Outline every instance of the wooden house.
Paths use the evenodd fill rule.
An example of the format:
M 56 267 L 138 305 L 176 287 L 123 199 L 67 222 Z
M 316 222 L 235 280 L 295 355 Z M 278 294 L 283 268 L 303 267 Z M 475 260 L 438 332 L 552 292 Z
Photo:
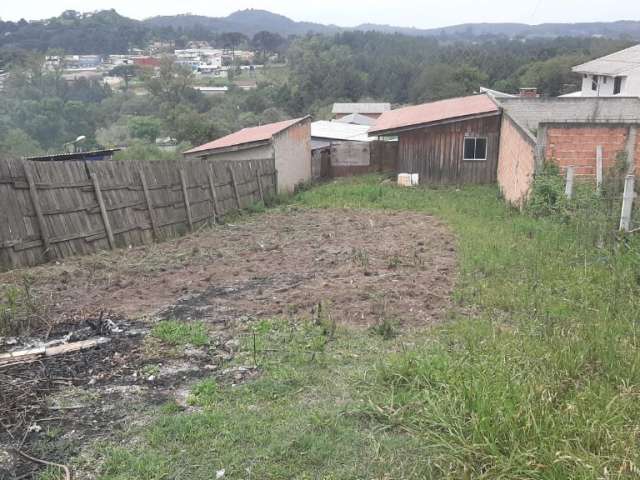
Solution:
M 449 99 L 390 111 L 383 113 L 370 130 L 369 135 L 381 137 L 397 137 L 399 142 L 397 166 L 398 172 L 420 174 L 420 183 L 435 184 L 487 184 L 496 182 L 497 168 L 500 140 L 501 110 L 496 103 L 489 95 L 482 94 L 466 97 Z

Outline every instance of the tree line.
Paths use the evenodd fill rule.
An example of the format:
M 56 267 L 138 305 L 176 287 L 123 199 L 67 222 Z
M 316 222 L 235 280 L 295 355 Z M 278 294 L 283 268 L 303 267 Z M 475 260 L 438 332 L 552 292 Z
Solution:
M 19 156 L 60 151 L 62 145 L 80 135 L 87 137 L 84 148 L 127 145 L 131 148 L 120 156 L 157 157 L 162 154 L 155 145 L 155 138 L 168 137 L 181 144 L 178 149 L 206 142 L 242 128 L 312 113 L 318 119 L 328 118 L 332 103 L 340 101 L 386 101 L 398 106 L 475 93 L 481 85 L 515 94 L 520 87 L 537 87 L 542 94 L 552 96 L 578 89 L 581 80 L 571 73 L 571 66 L 628 46 L 625 42 L 602 39 L 562 38 L 524 41 L 488 38 L 471 43 L 370 32 L 347 32 L 332 36 L 312 35 L 286 40 L 265 35 L 252 39 L 265 59 L 278 50 L 286 59 L 286 67 L 273 74 L 268 64 L 255 90 L 243 91 L 231 84 L 228 94 L 207 98 L 195 89 L 194 73 L 175 65 L 169 56 L 163 60 L 158 72 L 138 68 L 116 73 L 128 79 L 124 89 L 115 91 L 95 80 L 64 81 L 61 71 L 48 71 L 43 68 L 43 57 L 32 54 L 8 61 L 12 72 L 0 96 L 0 156 Z M 237 42 L 250 42 L 246 37 L 235 36 Z M 136 84 L 136 89 L 127 88 L 129 83 Z

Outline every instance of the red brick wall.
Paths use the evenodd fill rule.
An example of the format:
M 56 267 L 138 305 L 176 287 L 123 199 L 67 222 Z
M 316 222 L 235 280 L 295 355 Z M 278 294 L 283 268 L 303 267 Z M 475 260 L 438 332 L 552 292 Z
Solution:
M 615 163 L 617 154 L 621 151 L 625 151 L 628 133 L 628 127 L 612 126 L 549 126 L 547 132 L 547 138 L 545 154 L 545 159 L 555 161 L 563 170 L 568 166 L 576 166 L 576 175 L 595 176 L 596 170 L 596 152 L 598 144 L 603 147 L 603 168 L 605 172 Z M 638 136 L 635 159 L 636 165 L 640 165 L 640 136 Z

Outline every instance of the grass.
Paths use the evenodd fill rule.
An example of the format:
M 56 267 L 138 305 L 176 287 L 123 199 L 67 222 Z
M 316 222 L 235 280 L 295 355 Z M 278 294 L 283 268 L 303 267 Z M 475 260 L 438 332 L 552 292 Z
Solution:
M 191 400 L 203 409 L 194 413 L 160 411 L 156 423 L 140 433 L 134 448 L 109 447 L 104 453 L 103 479 L 211 478 L 212 472 L 224 468 L 227 478 L 338 478 L 489 478 L 584 479 L 640 477 L 640 274 L 640 248 L 634 239 L 622 236 L 603 245 L 593 237 L 589 222 L 530 217 L 506 207 L 493 187 L 423 190 L 381 185 L 375 176 L 328 184 L 297 195 L 296 205 L 309 208 L 354 208 L 422 211 L 439 217 L 449 224 L 457 236 L 460 272 L 451 319 L 435 330 L 405 333 L 395 338 L 339 328 L 330 335 L 321 325 L 298 323 L 290 319 L 276 319 L 256 325 L 258 362 L 264 373 L 258 380 L 234 388 L 209 382 L 196 388 Z M 252 363 L 252 344 L 248 341 L 243 350 L 245 364 Z
M 189 344 L 195 346 L 204 346 L 209 344 L 209 338 L 204 323 L 200 322 L 186 323 L 174 320 L 168 320 L 160 322 L 154 326 L 151 333 L 155 337 L 168 344 L 176 346 L 181 346 Z

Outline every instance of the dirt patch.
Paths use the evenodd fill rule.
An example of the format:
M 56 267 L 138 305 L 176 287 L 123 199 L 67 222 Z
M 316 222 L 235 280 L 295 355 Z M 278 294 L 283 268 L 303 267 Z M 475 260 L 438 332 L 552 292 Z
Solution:
M 73 258 L 59 264 L 34 268 L 28 271 L 33 280 L 32 290 L 40 301 L 54 300 L 49 307 L 49 315 L 61 323 L 84 318 L 98 308 L 114 311 L 128 318 L 139 318 L 166 308 L 165 316 L 206 319 L 212 322 L 222 322 L 240 315 L 263 316 L 308 311 L 319 302 L 330 303 L 334 319 L 345 324 L 371 325 L 382 312 L 405 324 L 426 324 L 437 320 L 448 302 L 454 279 L 455 259 L 455 241 L 445 226 L 433 217 L 417 213 L 343 210 L 292 211 L 255 215 L 240 225 L 227 225 L 169 242 L 80 258 Z M 0 283 L 19 282 L 24 270 L 0 275 Z M 175 300 L 186 297 L 175 306 Z
M 47 328 L 37 332 L 40 338 L 16 340 L 28 348 L 29 342 L 72 335 L 106 335 L 112 340 L 98 349 L 45 359 L 30 365 L 0 369 L 1 418 L 0 433 L 0 478 L 26 478 L 41 467 L 18 458 L 9 448 L 18 446 L 54 462 L 64 463 L 96 439 L 107 437 L 133 420 L 144 423 L 147 407 L 174 400 L 185 409 L 190 386 L 199 379 L 212 376 L 222 382 L 237 383 L 253 379 L 258 372 L 250 367 L 228 368 L 240 335 L 254 319 L 290 314 L 296 318 L 311 317 L 319 306 L 337 322 L 364 328 L 386 320 L 405 326 L 429 325 L 444 318 L 455 277 L 455 241 L 445 226 L 433 217 L 415 213 L 342 210 L 291 210 L 252 216 L 238 225 L 224 225 L 165 243 L 72 259 L 60 263 L 0 274 L 0 284 L 24 284 L 28 275 L 30 301 L 48 316 Z M 213 343 L 206 347 L 177 349 L 149 341 L 145 336 L 154 322 L 163 319 L 205 322 Z M 117 328 L 103 329 L 104 311 Z M 6 339 L 0 343 L 0 351 L 18 347 Z

